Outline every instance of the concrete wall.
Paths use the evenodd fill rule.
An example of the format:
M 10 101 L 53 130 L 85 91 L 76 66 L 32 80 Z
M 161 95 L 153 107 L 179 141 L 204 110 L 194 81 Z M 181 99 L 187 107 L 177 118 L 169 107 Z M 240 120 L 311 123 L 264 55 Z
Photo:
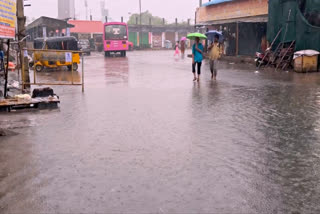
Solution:
M 268 0 L 242 0 L 240 1 L 236 1 L 224 3 L 219 4 L 205 7 L 201 7 L 197 9 L 196 14 L 196 20 L 197 24 L 220 20 L 233 19 L 249 17 L 254 16 L 260 16 L 268 14 Z

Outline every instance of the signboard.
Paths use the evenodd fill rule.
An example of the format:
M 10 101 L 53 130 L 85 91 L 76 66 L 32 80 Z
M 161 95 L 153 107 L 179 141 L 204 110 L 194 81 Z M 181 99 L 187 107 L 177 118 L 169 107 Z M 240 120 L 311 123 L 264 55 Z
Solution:
M 72 53 L 71 52 L 67 52 L 66 54 L 65 52 L 65 60 L 67 63 L 71 63 L 72 61 Z
M 67 28 L 66 35 L 66 36 L 70 36 L 70 28 Z
M 0 0 L 0 38 L 15 38 L 16 15 L 16 0 Z
M 47 31 L 46 27 L 44 27 L 42 28 L 43 34 L 43 38 L 46 38 L 47 36 Z M 1 1 L 2 0 L 0 0 L 0 1 Z
M 162 37 L 161 33 L 153 33 L 152 36 L 153 43 L 153 47 L 157 48 L 161 48 L 162 46 Z

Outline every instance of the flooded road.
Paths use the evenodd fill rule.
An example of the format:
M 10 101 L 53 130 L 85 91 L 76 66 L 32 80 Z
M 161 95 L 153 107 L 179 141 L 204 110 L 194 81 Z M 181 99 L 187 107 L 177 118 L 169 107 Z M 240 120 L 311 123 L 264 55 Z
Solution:
M 55 87 L 55 92 L 61 97 L 60 109 L 6 114 L 0 114 L 0 127 L 8 128 L 20 134 L 15 136 L 0 138 L 0 213 L 229 213 L 320 213 L 320 74 L 298 74 L 270 71 L 255 72 L 255 68 L 245 65 L 232 65 L 220 62 L 218 81 L 212 83 L 207 63 L 203 68 L 201 83 L 192 83 L 191 59 L 173 59 L 173 51 L 130 52 L 127 58 L 105 58 L 101 55 L 86 57 L 86 91 L 82 95 L 80 87 Z M 39 79 L 67 81 L 71 78 L 65 73 L 48 72 L 39 75 Z

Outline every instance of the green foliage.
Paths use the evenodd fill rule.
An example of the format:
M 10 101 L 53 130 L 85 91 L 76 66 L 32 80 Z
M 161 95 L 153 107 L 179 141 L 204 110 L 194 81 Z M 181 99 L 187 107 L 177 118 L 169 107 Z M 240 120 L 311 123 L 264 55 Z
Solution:
M 159 17 L 155 16 L 154 16 L 148 11 L 141 13 L 142 25 L 149 25 L 150 23 L 150 18 L 151 20 L 151 24 L 154 25 L 163 25 L 163 19 Z M 129 19 L 128 24 L 131 25 L 140 24 L 140 19 L 140 14 L 132 14 Z M 135 21 L 138 20 L 138 23 Z M 166 25 L 166 20 L 165 23 Z

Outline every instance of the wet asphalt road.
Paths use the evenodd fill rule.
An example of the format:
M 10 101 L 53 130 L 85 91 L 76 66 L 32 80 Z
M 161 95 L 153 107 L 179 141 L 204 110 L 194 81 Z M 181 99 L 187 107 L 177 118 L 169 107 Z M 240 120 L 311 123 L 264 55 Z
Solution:
M 190 59 L 173 59 L 173 51 L 137 52 L 128 53 L 128 58 L 105 58 L 98 54 L 86 58 L 86 91 L 82 95 L 80 87 L 54 87 L 62 102 L 59 109 L 0 114 L 0 126 L 18 132 L 16 136 L 0 138 L 0 213 L 320 213 L 320 74 L 295 74 L 283 72 L 265 71 L 255 74 L 255 68 L 247 65 L 232 65 L 220 62 L 218 82 L 210 81 L 207 63 L 203 68 L 204 74 L 199 84 L 192 82 Z M 70 74 L 51 71 L 39 74 L 39 80 L 70 80 Z M 80 73 L 76 79 L 80 81 Z

